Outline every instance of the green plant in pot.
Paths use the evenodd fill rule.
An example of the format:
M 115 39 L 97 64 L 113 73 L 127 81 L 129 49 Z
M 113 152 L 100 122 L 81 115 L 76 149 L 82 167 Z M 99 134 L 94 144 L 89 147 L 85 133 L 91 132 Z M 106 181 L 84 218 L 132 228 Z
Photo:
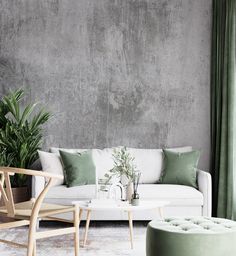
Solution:
M 114 149 L 113 155 L 114 166 L 109 172 L 105 174 L 105 178 L 107 179 L 107 184 L 110 182 L 113 177 L 115 177 L 119 179 L 121 183 L 126 189 L 126 199 L 130 201 L 132 196 L 133 190 L 132 184 L 133 180 L 133 176 L 136 171 L 136 167 L 134 163 L 135 158 L 131 156 L 126 147 L 121 147 L 123 148 Z
M 35 108 L 37 104 L 29 104 L 23 107 L 22 101 L 24 97 L 25 93 L 23 89 L 18 89 L 11 92 L 0 100 L 0 166 L 8 166 L 20 168 L 29 168 L 38 157 L 37 150 L 41 148 L 43 132 L 42 127 L 48 120 L 51 114 L 43 109 L 36 111 Z M 16 174 L 11 181 L 13 187 L 27 187 L 27 176 L 19 174 Z

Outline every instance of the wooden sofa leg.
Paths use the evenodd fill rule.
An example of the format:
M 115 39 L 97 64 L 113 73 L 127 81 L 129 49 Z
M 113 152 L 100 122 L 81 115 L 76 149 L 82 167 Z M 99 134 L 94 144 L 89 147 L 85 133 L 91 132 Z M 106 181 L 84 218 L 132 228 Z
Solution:
M 75 229 L 74 240 L 75 252 L 75 256 L 79 256 L 79 226 L 80 218 L 79 209 L 78 205 L 75 205 L 74 216 L 74 225 Z

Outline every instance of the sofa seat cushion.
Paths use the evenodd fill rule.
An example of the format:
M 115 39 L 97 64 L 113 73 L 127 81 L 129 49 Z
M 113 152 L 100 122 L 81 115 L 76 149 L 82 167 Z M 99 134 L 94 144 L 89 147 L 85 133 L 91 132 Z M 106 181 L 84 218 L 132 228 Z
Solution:
M 138 188 L 138 193 L 139 195 L 141 200 L 165 200 L 170 202 L 170 205 L 175 206 L 188 205 L 190 206 L 203 205 L 203 194 L 196 189 L 192 187 L 182 185 L 178 185 L 156 184 L 140 184 Z
M 88 199 L 95 198 L 96 196 L 96 185 L 85 185 L 73 187 L 68 188 L 66 185 L 63 185 L 59 186 L 51 187 L 48 193 L 47 192 L 46 198 L 57 199 Z
M 171 206 L 179 206 L 183 205 L 195 206 L 203 205 L 203 196 L 201 192 L 194 188 L 188 186 L 178 185 L 154 184 L 140 184 L 138 188 L 138 192 L 141 200 L 164 200 L 169 201 Z M 64 199 L 81 200 L 85 200 L 93 198 L 96 198 L 96 185 L 87 185 L 68 188 L 64 185 L 52 187 L 49 191 L 46 196 L 47 199 L 58 199 L 62 200 Z

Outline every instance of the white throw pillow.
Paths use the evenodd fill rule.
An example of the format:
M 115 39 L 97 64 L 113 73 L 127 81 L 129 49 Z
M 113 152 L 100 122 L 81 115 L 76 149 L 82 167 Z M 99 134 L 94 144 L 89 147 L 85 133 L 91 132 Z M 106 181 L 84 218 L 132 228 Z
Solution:
M 41 151 L 38 150 L 38 152 L 42 167 L 43 171 L 50 173 L 61 175 L 63 175 L 64 176 L 62 163 L 61 162 L 60 157 L 58 154 Z M 64 183 L 64 180 L 58 180 L 55 180 L 54 186 L 61 185 Z

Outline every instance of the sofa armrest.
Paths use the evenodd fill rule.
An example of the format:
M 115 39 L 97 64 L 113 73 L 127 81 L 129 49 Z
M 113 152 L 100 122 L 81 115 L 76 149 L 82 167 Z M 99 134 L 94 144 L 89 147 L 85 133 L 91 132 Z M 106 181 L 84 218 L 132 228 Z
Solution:
M 199 191 L 203 194 L 203 213 L 202 211 L 203 216 L 207 216 L 210 217 L 212 213 L 212 184 L 211 177 L 210 173 L 201 170 L 197 170 L 197 177 L 198 187 Z
M 32 176 L 32 198 L 37 198 L 44 188 L 45 186 L 45 178 L 40 176 Z

